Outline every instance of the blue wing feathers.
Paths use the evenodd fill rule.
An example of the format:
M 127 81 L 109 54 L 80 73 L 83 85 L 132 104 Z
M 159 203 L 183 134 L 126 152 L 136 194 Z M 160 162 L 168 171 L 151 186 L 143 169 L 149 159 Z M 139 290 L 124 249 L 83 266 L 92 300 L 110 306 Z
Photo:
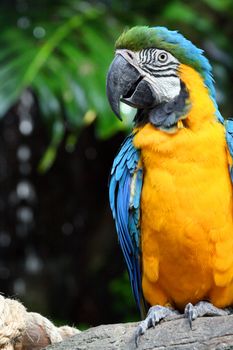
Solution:
M 229 151 L 232 158 L 233 160 L 233 120 L 231 119 L 229 119 L 225 121 L 226 138 Z M 232 182 L 233 182 L 233 168 L 231 165 L 230 169 L 230 173 Z
M 134 208 L 137 209 L 139 208 L 140 204 L 140 200 L 142 184 L 142 169 L 140 169 L 137 171 L 136 184 L 135 189 L 136 189 L 134 198 L 133 203 Z
M 227 142 L 231 156 L 233 157 L 233 120 L 229 119 L 230 120 L 227 120 L 225 125 L 226 127 L 226 134 Z
M 142 293 L 141 280 L 140 251 L 140 230 L 139 226 L 140 216 L 140 200 L 143 178 L 143 171 L 138 165 L 140 157 L 140 152 L 133 146 L 133 134 L 129 135 L 122 145 L 122 146 L 113 163 L 111 174 L 109 190 L 110 204 L 116 226 L 119 242 L 121 246 L 126 263 L 133 292 L 137 305 L 142 313 L 143 312 L 144 302 Z

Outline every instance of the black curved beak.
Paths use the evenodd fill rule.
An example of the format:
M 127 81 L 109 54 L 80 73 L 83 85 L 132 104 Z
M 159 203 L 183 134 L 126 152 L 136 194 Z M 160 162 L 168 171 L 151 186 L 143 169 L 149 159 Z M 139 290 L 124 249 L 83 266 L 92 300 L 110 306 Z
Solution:
M 107 76 L 107 96 L 112 109 L 119 119 L 121 120 L 120 109 L 120 101 L 121 101 L 135 108 L 152 108 L 156 103 L 156 97 L 152 88 L 148 82 L 144 80 L 144 76 L 132 65 L 120 54 L 117 54 L 114 59 L 109 69 Z

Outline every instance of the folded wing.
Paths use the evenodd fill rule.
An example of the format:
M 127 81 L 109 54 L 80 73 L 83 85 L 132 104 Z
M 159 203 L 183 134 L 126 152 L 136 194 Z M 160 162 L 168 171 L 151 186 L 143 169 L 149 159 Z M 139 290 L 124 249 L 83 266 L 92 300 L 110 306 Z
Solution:
M 140 258 L 141 254 L 140 249 L 140 199 L 143 180 L 143 170 L 140 164 L 140 151 L 135 148 L 133 144 L 133 134 L 132 134 L 126 138 L 121 148 L 114 161 L 111 173 L 109 190 L 110 204 L 116 226 L 119 242 L 124 255 L 134 296 L 138 307 L 142 315 L 145 313 L 145 303 L 142 292 L 141 275 L 141 265 Z

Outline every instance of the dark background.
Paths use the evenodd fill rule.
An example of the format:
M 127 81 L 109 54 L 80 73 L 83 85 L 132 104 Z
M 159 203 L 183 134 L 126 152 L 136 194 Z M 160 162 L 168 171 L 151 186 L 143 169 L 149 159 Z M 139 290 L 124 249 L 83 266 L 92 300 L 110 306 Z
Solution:
M 6 0 L 0 2 L 0 197 L 0 292 L 7 296 L 19 298 L 29 310 L 41 313 L 58 323 L 74 324 L 79 327 L 138 319 L 136 311 L 108 203 L 108 176 L 114 156 L 130 126 L 126 116 L 123 123 L 118 122 L 110 110 L 105 95 L 105 76 L 113 56 L 115 40 L 124 29 L 133 25 L 162 25 L 178 30 L 205 51 L 213 66 L 217 89 L 217 96 L 221 111 L 225 117 L 230 117 L 232 112 L 232 93 L 233 71 L 232 67 L 233 5 L 232 0 L 172 1 L 149 0 L 133 1 L 81 1 L 77 0 L 55 1 Z

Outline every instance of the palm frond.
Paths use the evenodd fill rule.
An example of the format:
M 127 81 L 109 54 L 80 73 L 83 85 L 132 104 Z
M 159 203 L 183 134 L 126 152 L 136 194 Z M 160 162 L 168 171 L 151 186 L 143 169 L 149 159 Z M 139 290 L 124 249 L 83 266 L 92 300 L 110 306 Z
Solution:
M 68 146 L 74 143 L 75 137 L 86 124 L 84 116 L 90 111 L 94 111 L 94 116 L 98 115 L 98 121 L 96 125 L 97 134 L 101 137 L 106 137 L 115 132 L 117 123 L 106 102 L 105 89 L 105 75 L 113 54 L 112 47 L 113 38 L 106 32 L 106 28 L 102 25 L 104 12 L 89 6 L 84 12 L 63 4 L 57 7 L 57 20 L 45 21 L 41 25 L 46 35 L 41 38 L 37 39 L 30 28 L 25 29 L 14 26 L 2 28 L 2 33 L 0 59 L 0 78 L 1 82 L 0 91 L 0 117 L 4 116 L 8 110 L 15 104 L 25 89 L 29 88 L 34 92 L 40 109 L 40 113 L 51 134 L 51 142 L 38 168 L 43 171 L 50 167 L 55 158 L 56 150 L 65 134 L 65 128 L 71 134 L 67 142 Z

